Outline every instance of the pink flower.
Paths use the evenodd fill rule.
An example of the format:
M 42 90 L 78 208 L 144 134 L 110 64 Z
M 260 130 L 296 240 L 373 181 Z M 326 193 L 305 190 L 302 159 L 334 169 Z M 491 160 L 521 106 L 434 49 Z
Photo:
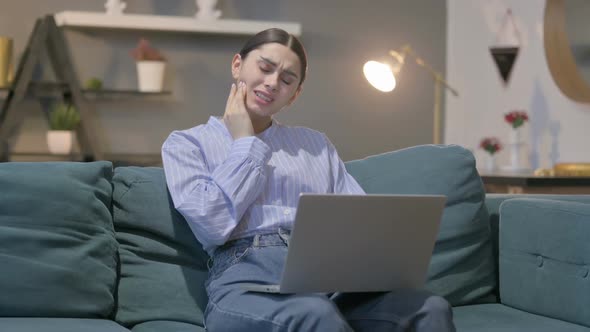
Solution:
M 505 121 L 510 124 L 513 128 L 514 129 L 516 129 L 521 126 L 527 121 L 529 120 L 527 113 L 524 111 L 515 110 L 505 114 L 504 117 Z
M 500 142 L 497 138 L 493 137 L 487 137 L 482 139 L 479 146 L 486 151 L 492 155 L 496 153 L 502 149 L 502 146 Z

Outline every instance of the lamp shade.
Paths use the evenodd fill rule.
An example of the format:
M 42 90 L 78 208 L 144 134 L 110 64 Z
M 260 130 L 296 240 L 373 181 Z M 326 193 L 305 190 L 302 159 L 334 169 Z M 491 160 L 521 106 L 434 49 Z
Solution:
M 364 64 L 363 68 L 363 72 L 365 77 L 370 84 L 377 89 L 384 92 L 389 92 L 393 90 L 396 86 L 396 80 L 392 68 L 387 64 L 375 61 L 369 61 Z

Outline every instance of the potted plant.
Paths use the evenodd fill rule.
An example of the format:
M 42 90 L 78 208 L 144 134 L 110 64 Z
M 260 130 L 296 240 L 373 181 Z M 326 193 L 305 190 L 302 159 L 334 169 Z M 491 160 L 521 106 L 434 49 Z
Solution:
M 525 111 L 515 110 L 510 112 L 509 112 L 504 115 L 505 121 L 509 124 L 510 124 L 513 129 L 517 129 L 522 126 L 525 122 L 529 120 L 527 113 Z
M 86 81 L 85 84 L 85 88 L 89 90 L 96 90 L 94 91 L 102 90 L 103 86 L 103 82 L 99 78 L 93 77 L 92 77 Z
M 502 149 L 502 146 L 500 142 L 497 138 L 493 137 L 487 137 L 483 139 L 482 139 L 480 143 L 480 148 L 484 149 L 487 152 L 491 155 L 493 155 L 498 152 Z
M 507 167 L 507 170 L 514 171 L 528 171 L 528 167 L 523 167 L 521 163 L 521 151 L 525 146 L 525 141 L 523 138 L 522 127 L 529 119 L 528 114 L 523 110 L 514 110 L 504 114 L 504 120 L 510 125 L 511 129 L 509 135 L 509 144 L 511 165 Z
M 494 137 L 486 137 L 481 140 L 479 147 L 488 153 L 488 156 L 485 161 L 485 169 L 488 171 L 494 171 L 496 167 L 494 155 L 502 149 L 502 145 L 498 139 Z
M 137 66 L 139 91 L 144 92 L 158 92 L 162 91 L 165 68 L 166 64 L 165 59 L 161 53 L 155 48 L 150 45 L 148 40 L 144 38 L 141 38 L 138 43 L 137 47 L 131 51 L 131 55 L 136 61 Z
M 49 151 L 54 154 L 67 154 L 71 153 L 72 148 L 74 131 L 77 127 L 79 125 L 80 119 L 78 111 L 70 104 L 60 103 L 53 107 L 49 114 L 49 123 L 50 129 L 47 133 L 47 139 Z

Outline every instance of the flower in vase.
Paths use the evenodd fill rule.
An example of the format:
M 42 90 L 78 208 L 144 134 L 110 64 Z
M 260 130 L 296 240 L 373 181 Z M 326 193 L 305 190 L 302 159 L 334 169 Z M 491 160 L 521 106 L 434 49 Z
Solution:
M 502 149 L 502 146 L 500 142 L 497 138 L 493 137 L 487 137 L 482 139 L 479 146 L 491 155 L 493 155 Z
M 515 110 L 505 114 L 504 117 L 505 121 L 511 125 L 513 129 L 516 129 L 522 126 L 525 122 L 529 120 L 527 113 L 524 111 Z

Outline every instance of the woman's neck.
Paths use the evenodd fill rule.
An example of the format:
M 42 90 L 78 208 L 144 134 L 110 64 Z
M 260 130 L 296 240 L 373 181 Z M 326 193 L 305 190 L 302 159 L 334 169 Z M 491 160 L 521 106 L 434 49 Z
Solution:
M 255 134 L 260 134 L 272 125 L 272 117 L 268 117 L 254 118 L 252 115 L 250 116 Z

